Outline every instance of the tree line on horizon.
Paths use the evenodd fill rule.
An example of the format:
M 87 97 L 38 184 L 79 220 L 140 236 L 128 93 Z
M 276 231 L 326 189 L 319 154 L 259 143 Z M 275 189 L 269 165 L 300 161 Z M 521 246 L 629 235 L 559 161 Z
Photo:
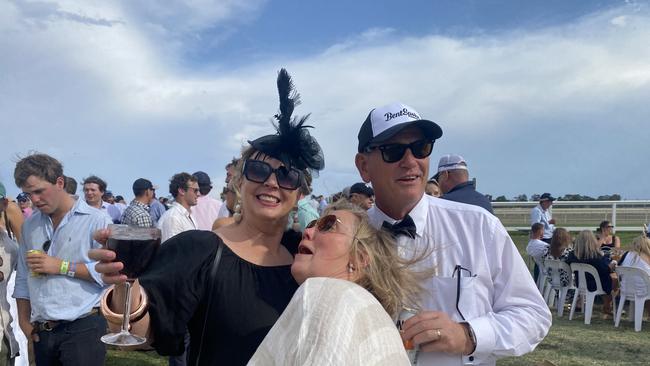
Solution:
M 557 201 L 619 201 L 622 199 L 620 194 L 604 195 L 599 196 L 595 198 L 587 195 L 575 194 L 565 194 L 564 196 L 558 197 Z M 526 202 L 530 201 L 535 202 L 539 201 L 541 194 L 534 194 L 529 197 L 525 194 L 521 194 L 509 199 L 503 195 L 498 196 L 494 198 L 490 195 L 486 195 L 491 201 L 498 202 Z

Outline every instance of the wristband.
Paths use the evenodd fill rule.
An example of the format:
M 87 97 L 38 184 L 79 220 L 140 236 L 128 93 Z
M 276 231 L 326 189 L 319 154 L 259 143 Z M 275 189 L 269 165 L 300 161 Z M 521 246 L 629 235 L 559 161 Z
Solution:
M 76 270 L 77 263 L 73 262 L 72 261 L 69 265 L 69 268 L 66 274 L 68 276 L 74 278 Z
M 66 275 L 68 271 L 69 266 L 69 262 L 67 261 L 62 261 L 60 267 L 60 271 L 58 272 L 62 275 Z

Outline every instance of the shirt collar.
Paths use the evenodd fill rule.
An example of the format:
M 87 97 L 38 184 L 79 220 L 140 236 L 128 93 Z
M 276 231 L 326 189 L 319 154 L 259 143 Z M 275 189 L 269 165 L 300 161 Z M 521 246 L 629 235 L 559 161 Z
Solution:
M 172 203 L 172 207 L 177 207 L 177 209 L 180 209 L 184 214 L 185 215 L 189 217 L 191 216 L 191 212 L 188 210 L 183 206 L 179 203 L 175 201 L 175 202 Z
M 455 191 L 460 190 L 467 187 L 474 188 L 474 183 L 471 181 L 468 181 L 461 183 L 452 188 L 447 194 Z
M 132 205 L 136 205 L 145 209 L 145 210 L 149 210 L 150 209 L 150 205 L 148 205 L 137 200 L 138 199 L 133 199 L 131 203 Z
M 424 228 L 426 224 L 428 211 L 428 204 L 427 195 L 423 193 L 422 197 L 413 209 L 408 214 L 412 219 L 416 226 L 416 234 L 421 237 L 423 236 Z M 375 204 L 369 210 L 369 215 L 371 219 L 371 223 L 376 227 L 381 227 L 383 221 L 393 224 L 402 220 L 396 220 L 392 218 L 379 209 Z

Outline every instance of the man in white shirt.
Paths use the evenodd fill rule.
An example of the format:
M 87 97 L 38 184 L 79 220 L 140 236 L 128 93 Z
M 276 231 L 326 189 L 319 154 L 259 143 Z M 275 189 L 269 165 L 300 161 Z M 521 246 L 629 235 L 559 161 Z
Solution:
M 544 226 L 544 231 L 543 235 L 542 240 L 550 244 L 551 237 L 555 228 L 555 220 L 551 217 L 550 209 L 555 199 L 550 193 L 543 193 L 540 197 L 539 201 L 539 205 L 535 206 L 531 211 L 530 217 L 531 225 L 535 223 L 542 223 Z
M 172 237 L 184 231 L 197 229 L 195 218 L 191 214 L 191 207 L 197 205 L 197 199 L 200 194 L 199 186 L 196 178 L 188 173 L 182 172 L 174 175 L 170 182 L 169 190 L 174 198 L 174 202 L 168 210 L 163 214 L 158 223 L 161 233 L 161 239 L 163 242 Z
M 549 251 L 549 244 L 541 240 L 543 236 L 544 232 L 544 225 L 541 223 L 534 223 L 531 227 L 530 239 L 526 248 L 527 254 L 535 260 L 534 278 L 537 282 L 538 279 L 539 271 L 544 269 L 540 267 Z
M 209 196 L 208 195 L 212 188 L 212 183 L 208 174 L 202 171 L 197 171 L 192 175 L 197 178 L 197 180 L 201 194 L 197 200 L 196 206 L 192 207 L 192 214 L 195 219 L 196 217 L 196 225 L 198 230 L 212 230 L 212 226 L 214 222 L 218 217 L 222 202 Z
M 238 158 L 234 158 L 225 166 L 226 172 L 226 176 L 225 180 L 226 186 L 226 195 L 230 195 L 230 197 L 225 198 L 224 202 L 228 203 L 228 200 L 235 202 L 236 198 L 236 195 L 234 191 L 230 186 L 230 182 L 233 176 L 236 172 L 236 167 L 238 163 Z M 229 208 L 227 204 L 223 204 L 219 211 L 218 218 L 223 218 L 232 216 L 234 207 Z
M 416 315 L 405 322 L 403 338 L 412 340 L 421 348 L 418 365 L 458 365 L 462 364 L 495 365 L 498 357 L 520 355 L 532 351 L 548 332 L 551 324 L 551 314 L 535 285 L 525 264 L 504 227 L 496 217 L 479 207 L 432 197 L 424 194 L 429 170 L 429 160 L 434 140 L 443 135 L 440 127 L 433 122 L 421 119 L 418 112 L 398 102 L 371 111 L 358 133 L 359 144 L 355 162 L 364 182 L 371 182 L 375 193 L 375 206 L 368 210 L 372 225 L 388 227 L 395 233 L 400 251 L 406 257 L 428 254 L 417 264 L 434 270 L 436 275 L 422 283 L 427 291 L 422 300 L 422 308 Z

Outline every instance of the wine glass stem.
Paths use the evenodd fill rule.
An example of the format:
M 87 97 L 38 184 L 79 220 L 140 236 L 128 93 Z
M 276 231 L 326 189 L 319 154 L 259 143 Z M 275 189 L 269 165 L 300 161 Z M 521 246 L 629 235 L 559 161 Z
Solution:
M 122 333 L 126 333 L 130 332 L 128 331 L 131 309 L 131 288 L 132 286 L 130 281 L 128 281 L 123 284 L 126 286 L 126 296 L 123 316 L 122 329 Z

